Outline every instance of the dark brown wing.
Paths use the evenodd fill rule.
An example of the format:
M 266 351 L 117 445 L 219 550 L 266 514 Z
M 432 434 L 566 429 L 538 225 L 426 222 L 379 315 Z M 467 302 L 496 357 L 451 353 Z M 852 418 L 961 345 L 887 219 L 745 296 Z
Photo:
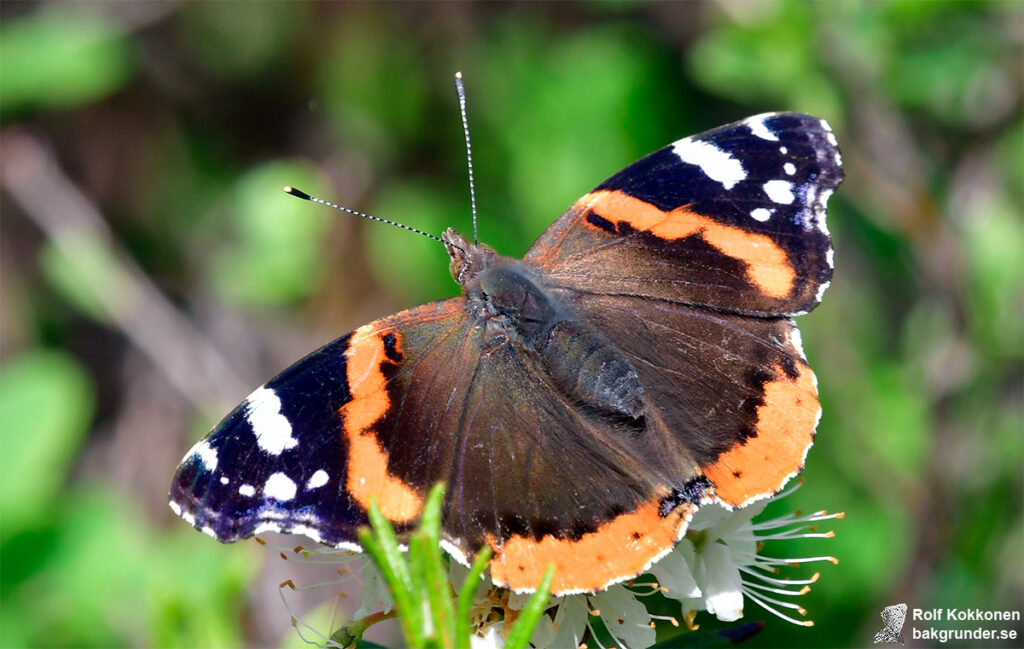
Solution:
M 317 351 L 260 388 L 185 456 L 171 487 L 172 508 L 195 527 L 227 543 L 267 530 L 300 533 L 332 546 L 355 547 L 356 529 L 365 523 L 371 497 L 402 534 L 418 519 L 427 491 L 438 480 L 448 484 L 442 531 L 446 546 L 461 562 L 485 545 L 493 546 L 492 580 L 518 590 L 533 590 L 551 561 L 557 566 L 553 593 L 596 590 L 641 572 L 654 558 L 672 548 L 692 507 L 674 496 L 672 478 L 647 466 L 636 442 L 643 432 L 579 409 L 554 390 L 520 350 L 508 343 L 486 350 L 481 327 L 467 316 L 462 298 L 431 304 L 371 323 Z
M 801 470 L 821 412 L 813 372 L 805 361 L 796 324 L 788 318 L 751 318 L 650 299 L 566 294 L 577 312 L 627 355 L 640 375 L 649 426 L 664 454 L 693 461 L 714 488 L 707 494 L 730 506 L 741 506 L 778 492 L 788 479 Z
M 385 374 L 388 410 L 368 431 L 387 458 L 387 474 L 421 495 L 437 480 L 446 480 L 448 487 L 442 530 L 448 549 L 462 562 L 486 544 L 496 551 L 490 572 L 495 583 L 519 590 L 534 590 L 550 562 L 557 565 L 553 593 L 593 591 L 640 573 L 653 559 L 672 548 L 692 507 L 679 501 L 674 486 L 684 484 L 687 472 L 667 463 L 661 469 L 648 463 L 645 431 L 578 407 L 556 390 L 521 349 L 508 341 L 490 350 L 483 344 L 483 329 L 466 319 L 432 341 L 430 354 L 412 354 L 425 343 L 401 328 L 374 325 L 350 345 L 350 372 L 354 366 L 351 357 L 365 355 L 376 363 L 389 336 L 395 337 L 403 361 Z

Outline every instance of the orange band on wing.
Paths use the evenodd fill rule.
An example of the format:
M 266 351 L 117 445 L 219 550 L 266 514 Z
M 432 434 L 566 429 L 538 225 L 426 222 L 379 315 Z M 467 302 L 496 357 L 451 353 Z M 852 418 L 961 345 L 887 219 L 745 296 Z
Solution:
M 600 190 L 586 195 L 577 202 L 611 222 L 625 222 L 635 229 L 647 231 L 665 240 L 676 240 L 698 234 L 709 244 L 728 256 L 744 262 L 747 266 L 747 273 L 753 283 L 763 292 L 772 297 L 784 298 L 790 294 L 795 280 L 795 272 L 789 263 L 786 252 L 768 236 L 745 231 L 740 228 L 724 225 L 690 210 L 685 205 L 666 213 L 653 205 L 620 191 Z
M 499 547 L 494 537 L 488 535 L 488 543 L 495 551 L 490 567 L 493 583 L 515 590 L 532 590 L 537 587 L 549 565 L 554 563 L 556 567 L 552 584 L 552 594 L 587 591 L 595 592 L 613 583 L 639 574 L 657 557 L 672 548 L 694 508 L 688 504 L 681 505 L 664 517 L 660 513 L 660 497 L 655 497 L 630 513 L 621 515 L 605 523 L 592 533 L 585 534 L 578 540 L 562 539 L 546 536 L 539 541 L 515 535 Z
M 388 457 L 369 428 L 387 413 L 390 403 L 381 364 L 391 362 L 386 355 L 382 332 L 376 331 L 369 325 L 356 330 L 352 335 L 346 355 L 348 386 L 353 399 L 340 409 L 348 445 L 348 474 L 346 488 L 350 497 L 365 508 L 369 508 L 371 497 L 375 499 L 385 517 L 394 522 L 406 522 L 418 516 L 422 507 L 422 498 L 415 489 L 387 473 Z M 396 346 L 400 343 L 397 333 L 392 333 L 396 338 Z
M 721 455 L 713 465 L 704 468 L 705 475 L 715 484 L 717 497 L 728 505 L 741 506 L 753 498 L 777 492 L 789 477 L 801 470 L 806 453 L 812 442 L 820 408 L 813 373 L 809 367 L 797 362 L 798 376 L 792 380 L 780 368 L 775 367 L 780 379 L 764 384 L 764 404 L 757 408 L 756 436 L 749 438 L 742 444 Z

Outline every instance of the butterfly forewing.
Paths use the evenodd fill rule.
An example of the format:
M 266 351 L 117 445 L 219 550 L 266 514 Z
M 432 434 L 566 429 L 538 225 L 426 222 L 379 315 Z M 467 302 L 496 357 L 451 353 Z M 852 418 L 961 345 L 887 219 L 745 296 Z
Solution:
M 812 309 L 819 301 L 832 275 L 832 248 L 825 220 L 825 203 L 842 179 L 841 163 L 832 132 L 825 121 L 791 112 L 761 115 L 678 141 L 625 168 L 578 201 L 538 239 L 525 258 L 543 268 L 552 285 L 598 294 L 642 296 L 751 315 L 799 314 Z

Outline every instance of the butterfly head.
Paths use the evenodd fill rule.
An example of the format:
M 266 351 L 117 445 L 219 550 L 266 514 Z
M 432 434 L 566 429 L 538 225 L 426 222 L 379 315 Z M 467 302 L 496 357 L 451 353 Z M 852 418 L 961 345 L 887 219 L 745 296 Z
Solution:
M 453 277 L 463 288 L 465 293 L 478 283 L 478 275 L 499 256 L 492 248 L 483 244 L 469 242 L 453 228 L 448 228 L 442 236 L 450 261 L 450 271 Z

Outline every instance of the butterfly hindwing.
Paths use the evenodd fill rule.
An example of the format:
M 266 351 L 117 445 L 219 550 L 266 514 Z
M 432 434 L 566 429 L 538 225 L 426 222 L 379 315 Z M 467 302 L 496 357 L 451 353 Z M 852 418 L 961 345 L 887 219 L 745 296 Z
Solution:
M 644 390 L 649 425 L 657 440 L 648 462 L 654 466 L 663 455 L 696 465 L 695 473 L 708 479 L 710 496 L 729 506 L 741 506 L 778 492 L 788 479 L 801 470 L 820 415 L 815 375 L 804 359 L 798 328 L 789 318 L 755 318 L 643 298 L 596 296 L 580 293 L 572 302 L 576 311 L 598 327 L 613 345 L 622 350 L 638 370 Z
M 538 239 L 525 258 L 543 269 L 551 284 L 596 294 L 644 296 L 750 315 L 800 314 L 816 306 L 832 275 L 832 249 L 825 221 L 825 203 L 842 179 L 841 163 L 832 132 L 824 120 L 793 113 L 776 113 L 757 116 L 675 142 L 632 164 L 580 199 Z

